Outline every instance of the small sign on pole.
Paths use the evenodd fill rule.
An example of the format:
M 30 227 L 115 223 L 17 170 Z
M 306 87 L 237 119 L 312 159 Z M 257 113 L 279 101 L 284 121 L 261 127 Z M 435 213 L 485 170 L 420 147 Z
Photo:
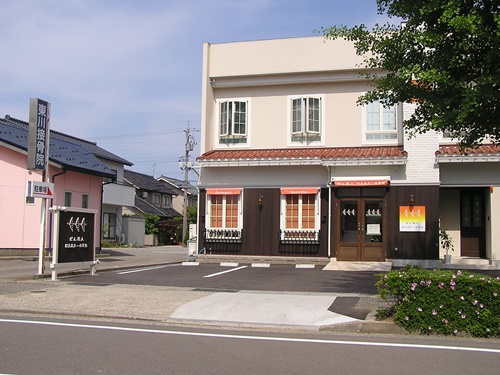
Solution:
M 36 181 L 28 181 L 27 190 L 27 197 L 44 198 L 53 199 L 54 185 L 53 183 L 49 183 Z

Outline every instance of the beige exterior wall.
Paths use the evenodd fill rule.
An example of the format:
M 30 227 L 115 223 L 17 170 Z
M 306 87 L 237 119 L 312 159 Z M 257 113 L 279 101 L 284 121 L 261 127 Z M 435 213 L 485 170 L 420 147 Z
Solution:
M 215 44 L 211 45 L 210 72 L 210 77 L 275 74 L 280 74 L 287 72 L 325 71 L 354 69 L 362 60 L 355 53 L 351 43 L 343 40 L 327 41 L 321 36 L 313 37 L 252 41 L 244 42 Z
M 500 228 L 500 184 L 495 184 L 490 191 L 489 199 L 490 203 L 489 208 L 489 213 L 487 209 L 487 217 L 489 226 L 487 228 L 486 238 L 490 240 L 486 243 L 487 251 L 487 257 L 490 259 L 495 260 L 497 265 L 500 266 L 500 231 L 497 229 Z
M 458 190 L 445 190 L 440 192 L 440 227 L 446 230 L 453 240 L 454 251 L 448 253 L 456 257 L 461 255 L 460 239 L 460 191 Z M 445 253 L 440 244 L 440 258 L 442 258 Z
M 352 43 L 341 40 L 325 42 L 322 37 L 310 37 L 288 39 L 220 44 L 204 44 L 201 153 L 216 149 L 247 148 L 258 149 L 296 147 L 354 147 L 366 144 L 363 140 L 363 108 L 355 103 L 361 93 L 369 90 L 369 84 L 359 79 L 357 65 L 362 61 L 356 56 Z M 311 144 L 293 144 L 290 140 L 290 97 L 303 95 L 321 96 L 322 102 L 322 140 Z M 218 101 L 222 99 L 249 100 L 248 139 L 246 144 L 228 145 L 218 143 Z M 377 144 L 398 144 L 397 140 Z

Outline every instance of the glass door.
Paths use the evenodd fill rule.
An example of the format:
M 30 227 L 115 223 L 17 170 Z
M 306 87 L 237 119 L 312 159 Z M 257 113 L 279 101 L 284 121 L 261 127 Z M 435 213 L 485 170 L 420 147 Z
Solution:
M 340 201 L 338 214 L 337 243 L 337 259 L 345 261 L 385 261 L 385 255 L 383 239 L 383 222 L 384 216 L 383 201 L 379 199 L 361 199 L 346 199 Z

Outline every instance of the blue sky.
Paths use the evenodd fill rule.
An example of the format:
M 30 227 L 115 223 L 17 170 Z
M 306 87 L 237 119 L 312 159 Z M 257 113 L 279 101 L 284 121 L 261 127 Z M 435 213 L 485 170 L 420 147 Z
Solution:
M 102 147 L 134 163 L 130 169 L 157 177 L 163 175 L 183 179 L 183 174 L 177 162 L 184 153 L 185 129 L 188 125 L 195 130 L 200 128 L 202 47 L 204 41 L 212 43 L 311 36 L 323 27 L 342 25 L 352 26 L 363 23 L 368 26 L 388 21 L 385 16 L 377 15 L 376 0 L 105 0 L 0 0 L 0 49 L 2 53 L 0 64 L 0 118 L 8 115 L 28 121 L 29 99 L 35 97 L 52 102 L 51 129 L 96 142 Z M 200 154 L 198 146 L 192 154 L 193 159 Z M 194 130 L 194 137 L 199 142 L 200 134 Z

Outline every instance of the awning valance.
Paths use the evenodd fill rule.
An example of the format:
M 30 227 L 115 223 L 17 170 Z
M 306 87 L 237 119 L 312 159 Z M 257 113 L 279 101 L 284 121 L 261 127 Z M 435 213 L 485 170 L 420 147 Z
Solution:
M 285 195 L 294 194 L 317 194 L 319 189 L 318 187 L 293 187 L 289 188 L 281 188 L 281 194 Z
M 207 190 L 207 194 L 210 195 L 238 195 L 240 194 L 242 189 L 240 188 L 208 188 Z
M 337 187 L 353 187 L 374 186 L 385 186 L 389 185 L 389 180 L 387 179 L 374 179 L 372 180 L 335 180 L 333 181 L 333 185 Z

